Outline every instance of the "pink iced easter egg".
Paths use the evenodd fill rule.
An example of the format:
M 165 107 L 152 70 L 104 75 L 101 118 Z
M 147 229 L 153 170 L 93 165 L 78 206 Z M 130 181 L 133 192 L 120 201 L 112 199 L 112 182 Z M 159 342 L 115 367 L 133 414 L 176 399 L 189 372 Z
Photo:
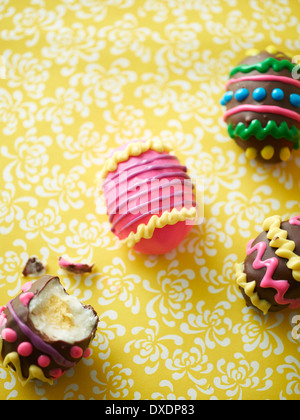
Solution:
M 105 179 L 103 185 L 104 196 L 106 201 L 107 210 L 112 227 L 112 232 L 122 240 L 127 240 L 129 246 L 133 246 L 135 250 L 147 254 L 164 254 L 177 247 L 190 231 L 196 216 L 196 204 L 192 182 L 187 172 L 187 168 L 181 164 L 177 158 L 169 152 L 162 142 L 150 140 L 146 142 L 132 142 L 116 150 L 105 168 Z M 114 163 L 113 170 L 108 170 L 110 163 Z

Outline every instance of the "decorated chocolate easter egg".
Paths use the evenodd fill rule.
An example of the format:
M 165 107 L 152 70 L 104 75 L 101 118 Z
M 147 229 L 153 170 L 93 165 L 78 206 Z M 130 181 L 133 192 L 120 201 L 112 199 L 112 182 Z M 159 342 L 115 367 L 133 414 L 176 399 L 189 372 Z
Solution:
M 263 231 L 255 240 L 251 240 L 247 246 L 247 255 L 244 262 L 236 266 L 236 279 L 246 301 L 247 305 L 251 305 L 259 309 L 264 313 L 279 311 L 285 308 L 295 309 L 300 307 L 300 216 L 293 217 L 285 221 L 279 216 L 273 216 L 265 220 L 263 227 Z
M 221 101 L 222 105 L 227 106 L 224 115 L 224 119 L 228 125 L 228 133 L 246 153 L 247 158 L 259 160 L 263 162 L 276 163 L 289 160 L 292 150 L 299 148 L 300 132 L 300 81 L 293 78 L 295 64 L 292 63 L 290 58 L 273 47 L 267 47 L 266 51 L 249 50 L 246 58 L 231 71 L 229 80 L 226 85 L 226 91 Z
M 68 295 L 57 277 L 46 275 L 34 282 L 29 282 L 22 286 L 22 292 L 15 298 L 0 308 L 0 354 L 4 367 L 10 367 L 15 370 L 23 386 L 33 379 L 37 379 L 51 384 L 68 370 L 76 365 L 82 358 L 88 356 L 90 352 L 88 347 L 96 332 L 98 321 L 97 314 L 90 305 L 82 305 L 74 296 Z

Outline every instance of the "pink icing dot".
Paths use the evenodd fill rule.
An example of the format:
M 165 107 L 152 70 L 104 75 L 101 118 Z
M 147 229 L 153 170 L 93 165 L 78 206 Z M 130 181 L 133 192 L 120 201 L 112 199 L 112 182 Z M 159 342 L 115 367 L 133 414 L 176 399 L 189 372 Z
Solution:
M 45 355 L 41 355 L 40 357 L 39 355 L 38 361 L 38 365 L 43 368 L 45 368 L 49 366 L 51 361 L 49 357 Z
M 296 216 L 290 219 L 289 222 L 291 225 L 300 225 L 300 215 L 298 216 Z
M 21 294 L 19 298 L 23 305 L 26 306 L 28 305 L 31 300 L 34 296 L 34 294 L 30 292 L 26 292 L 26 293 Z
M 31 355 L 33 351 L 33 347 L 31 343 L 29 342 L 22 342 L 18 347 L 17 351 L 19 355 L 24 356 L 22 357 L 27 357 Z
M 17 340 L 17 333 L 13 330 L 9 328 L 4 328 L 1 334 L 2 338 L 8 342 L 13 343 Z
M 63 371 L 59 368 L 55 369 L 54 369 L 50 371 L 50 374 L 52 378 L 57 379 L 62 376 L 65 372 Z
M 82 357 L 83 353 L 83 349 L 81 347 L 77 346 L 73 346 L 70 351 L 70 353 L 71 357 L 77 359 L 81 357 Z
M 91 348 L 90 350 L 89 348 L 85 350 L 83 354 L 84 359 L 85 358 L 88 358 L 91 354 Z
M 0 313 L 1 315 L 2 311 L 3 313 L 6 308 L 5 306 L 1 306 L 0 309 Z
M 24 284 L 21 288 L 21 289 L 23 292 L 27 292 L 32 286 L 33 282 L 28 282 Z

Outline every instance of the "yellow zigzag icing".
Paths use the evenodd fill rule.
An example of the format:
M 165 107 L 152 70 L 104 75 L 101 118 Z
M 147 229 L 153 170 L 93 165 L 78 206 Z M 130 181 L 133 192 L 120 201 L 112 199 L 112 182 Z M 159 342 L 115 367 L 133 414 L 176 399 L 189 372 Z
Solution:
M 247 277 L 245 272 L 244 274 L 244 265 L 243 263 L 241 264 L 236 264 L 235 268 L 236 274 L 236 281 L 238 285 L 239 286 L 244 290 L 245 294 L 249 297 L 252 304 L 259 309 L 266 315 L 270 309 L 271 305 L 268 301 L 259 298 L 258 293 L 254 291 L 256 286 L 256 282 L 255 281 L 249 282 L 247 282 Z
M 153 150 L 159 153 L 163 153 L 164 151 L 169 152 L 172 150 L 159 139 L 149 139 L 144 142 L 135 142 L 131 143 L 123 150 L 116 151 L 110 159 L 108 159 L 103 168 L 102 173 L 102 178 L 105 178 L 109 172 L 114 172 L 117 168 L 119 163 L 127 161 L 131 156 L 138 156 L 148 151 L 149 150 Z
M 20 360 L 19 356 L 17 352 L 12 352 L 8 354 L 7 354 L 2 363 L 5 369 L 6 368 L 10 366 L 8 365 L 12 365 L 15 369 L 18 376 L 20 380 L 22 385 L 25 386 L 29 381 L 33 379 L 37 379 L 47 383 L 51 385 L 53 384 L 53 379 L 47 378 L 44 374 L 42 370 L 42 369 L 35 365 L 31 365 L 29 369 L 29 374 L 28 378 L 24 378 L 21 367 Z M 2 352 L 3 341 L 1 337 L 0 339 L 0 356 Z
M 282 218 L 279 216 L 273 216 L 267 219 L 266 219 L 263 225 L 263 229 L 268 232 L 267 236 L 270 241 L 271 239 L 270 246 L 274 248 L 278 248 L 275 252 L 277 256 L 288 260 L 287 263 L 287 267 L 292 270 L 292 275 L 296 281 L 300 282 L 300 257 L 294 253 L 295 247 L 296 246 L 294 241 L 287 239 L 287 231 L 281 229 Z
M 129 235 L 123 242 L 127 243 L 128 247 L 132 247 L 131 248 L 143 238 L 148 239 L 152 238 L 153 235 L 156 228 L 162 228 L 167 225 L 173 225 L 180 221 L 184 221 L 188 219 L 195 219 L 197 216 L 197 211 L 195 207 L 188 209 L 183 207 L 180 211 L 174 208 L 171 212 L 165 211 L 161 216 L 153 215 L 149 221 L 147 225 L 143 224 L 139 225 L 136 233 L 132 232 Z

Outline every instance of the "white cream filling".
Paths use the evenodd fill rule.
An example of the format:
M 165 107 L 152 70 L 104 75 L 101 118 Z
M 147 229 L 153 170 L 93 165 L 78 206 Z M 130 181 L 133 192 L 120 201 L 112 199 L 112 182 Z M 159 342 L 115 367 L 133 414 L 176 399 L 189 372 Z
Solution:
M 67 294 L 64 290 L 62 284 L 56 279 L 52 279 L 38 295 L 31 300 L 29 305 L 30 319 L 36 329 L 42 334 L 46 336 L 52 341 L 57 341 L 61 340 L 71 344 L 86 339 L 91 333 L 97 322 L 97 318 L 92 310 L 83 306 L 78 299 L 73 296 Z

